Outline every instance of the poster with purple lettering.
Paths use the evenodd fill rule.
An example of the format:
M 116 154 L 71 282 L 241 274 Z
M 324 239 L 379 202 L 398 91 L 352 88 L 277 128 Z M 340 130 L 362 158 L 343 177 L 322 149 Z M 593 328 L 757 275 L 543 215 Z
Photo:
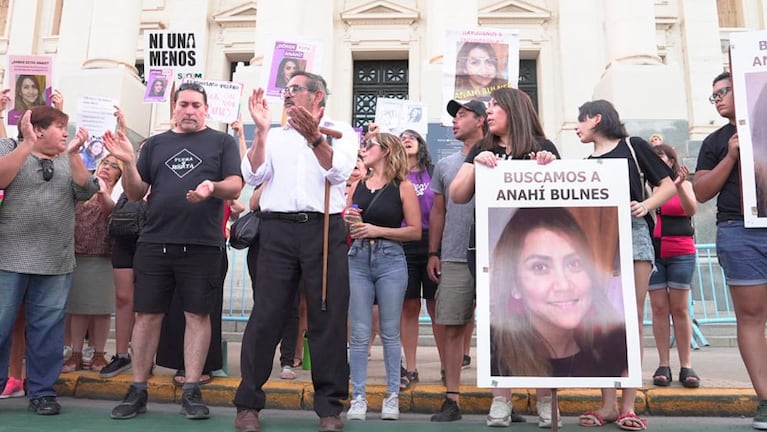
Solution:
M 734 98 L 738 137 L 740 148 L 740 168 L 745 227 L 767 227 L 767 123 L 765 119 L 767 115 L 767 31 L 761 31 L 733 33 L 730 37 L 730 53 L 732 69 L 732 90 Z
M 16 125 L 24 112 L 34 106 L 51 105 L 53 65 L 52 56 L 13 56 L 9 57 L 9 79 L 12 84 L 10 98 L 14 102 L 8 113 L 8 125 Z
M 277 37 L 269 36 L 265 45 L 264 71 L 269 73 L 262 73 L 262 87 L 266 88 L 266 96 L 273 100 L 281 98 L 281 92 L 287 84 L 294 72 L 300 70 L 315 73 L 321 73 L 322 45 L 318 40 L 308 39 L 297 39 L 293 37 Z
M 173 70 L 170 68 L 151 68 L 147 76 L 147 84 L 143 102 L 152 103 L 168 102 L 173 80 Z
M 639 387 L 642 383 L 639 346 L 639 323 L 636 314 L 628 176 L 626 162 L 618 159 L 600 160 L 556 160 L 544 166 L 529 160 L 500 161 L 494 169 L 476 163 L 476 270 L 477 370 L 478 386 L 508 388 Z
M 208 109 L 206 119 L 209 121 L 217 121 L 227 123 L 233 122 L 239 118 L 240 100 L 243 90 L 243 84 L 228 81 L 206 80 L 186 78 L 181 83 L 191 82 L 199 84 L 203 86 L 207 95 Z
M 452 99 L 463 101 L 478 99 L 487 102 L 493 89 L 517 86 L 519 71 L 519 34 L 517 30 L 483 28 L 479 29 L 447 30 L 445 53 L 443 59 L 443 76 L 442 85 L 443 107 Z M 452 118 L 443 109 L 442 120 L 443 125 L 451 125 Z

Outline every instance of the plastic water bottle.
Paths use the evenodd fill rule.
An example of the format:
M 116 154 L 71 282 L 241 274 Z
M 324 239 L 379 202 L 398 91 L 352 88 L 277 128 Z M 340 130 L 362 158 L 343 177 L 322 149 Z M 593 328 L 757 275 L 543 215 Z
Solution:
M 345 222 L 351 226 L 362 222 L 361 212 L 359 208 L 358 204 L 351 204 L 350 210 L 355 208 L 356 212 L 347 212 L 344 218 Z

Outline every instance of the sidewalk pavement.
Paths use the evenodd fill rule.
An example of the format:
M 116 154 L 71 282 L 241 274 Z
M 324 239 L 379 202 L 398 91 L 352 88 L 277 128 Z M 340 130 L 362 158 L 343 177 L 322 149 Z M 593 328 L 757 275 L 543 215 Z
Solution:
M 652 375 L 658 364 L 657 349 L 648 346 L 645 350 L 643 373 L 643 386 L 637 394 L 636 412 L 657 416 L 753 416 L 758 403 L 737 348 L 731 347 L 703 347 L 692 354 L 693 366 L 703 382 L 700 389 L 686 389 L 678 381 L 679 366 L 675 349 L 671 349 L 673 381 L 670 387 L 656 387 L 652 385 Z M 403 412 L 432 413 L 438 411 L 445 395 L 445 389 L 440 380 L 440 364 L 436 347 L 418 347 L 417 357 L 420 382 L 400 394 L 400 407 Z M 62 373 L 57 386 L 58 395 L 95 399 L 122 400 L 132 380 L 129 371 L 111 379 L 101 379 L 97 372 L 83 372 Z M 267 409 L 312 409 L 313 393 L 310 371 L 296 368 L 297 378 L 289 381 L 280 379 L 279 357 L 277 352 L 271 377 L 265 388 L 267 395 Z M 203 396 L 208 404 L 230 406 L 240 380 L 239 343 L 228 342 L 228 377 L 215 377 L 210 383 L 203 386 Z M 462 411 L 467 414 L 486 414 L 492 401 L 490 389 L 476 387 L 476 373 L 474 348 L 472 348 L 472 365 L 462 371 L 461 402 Z M 573 416 L 598 407 L 601 399 L 599 389 L 563 389 L 558 391 L 561 415 Z M 374 345 L 369 363 L 367 397 L 372 411 L 381 406 L 386 389 L 381 345 Z M 182 391 L 173 384 L 172 376 L 175 371 L 158 367 L 149 382 L 150 400 L 160 402 L 179 402 Z M 518 388 L 513 390 L 513 403 L 515 410 L 523 414 L 531 415 L 535 413 L 535 389 Z M 107 351 L 114 350 L 110 340 Z

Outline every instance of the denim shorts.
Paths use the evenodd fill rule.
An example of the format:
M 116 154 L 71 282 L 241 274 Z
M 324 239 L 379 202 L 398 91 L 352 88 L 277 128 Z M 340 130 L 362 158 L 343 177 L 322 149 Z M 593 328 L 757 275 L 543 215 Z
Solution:
M 632 231 L 633 261 L 654 261 L 655 257 L 652 240 L 647 222 L 642 218 L 634 218 L 633 216 L 631 220 Z
M 718 224 L 716 240 L 718 260 L 725 274 L 727 284 L 733 286 L 750 286 L 767 284 L 767 229 L 761 228 L 744 228 L 744 221 L 725 221 Z
M 656 270 L 650 277 L 649 290 L 665 289 L 667 287 L 674 289 L 681 289 L 690 290 L 692 278 L 695 270 L 696 260 L 696 254 L 685 254 L 666 258 L 656 258 L 655 262 Z

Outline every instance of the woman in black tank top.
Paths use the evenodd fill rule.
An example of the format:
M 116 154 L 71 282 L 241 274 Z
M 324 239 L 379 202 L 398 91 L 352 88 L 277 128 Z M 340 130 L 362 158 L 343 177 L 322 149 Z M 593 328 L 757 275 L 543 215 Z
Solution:
M 364 420 L 366 416 L 365 382 L 367 377 L 368 345 L 371 332 L 372 305 L 376 298 L 379 308 L 380 333 L 383 344 L 387 378 L 387 394 L 381 409 L 381 419 L 397 419 L 399 415 L 399 404 L 398 397 L 400 380 L 399 369 L 401 348 L 400 337 L 400 321 L 402 306 L 407 285 L 407 267 L 401 242 L 417 240 L 421 237 L 421 218 L 418 200 L 412 183 L 406 179 L 407 169 L 405 150 L 398 137 L 385 133 L 376 133 L 367 135 L 365 143 L 364 162 L 370 173 L 368 177 L 354 185 L 349 195 L 345 217 L 353 242 L 349 251 L 350 296 L 349 315 L 351 328 L 350 359 L 352 390 L 352 401 L 346 419 Z

